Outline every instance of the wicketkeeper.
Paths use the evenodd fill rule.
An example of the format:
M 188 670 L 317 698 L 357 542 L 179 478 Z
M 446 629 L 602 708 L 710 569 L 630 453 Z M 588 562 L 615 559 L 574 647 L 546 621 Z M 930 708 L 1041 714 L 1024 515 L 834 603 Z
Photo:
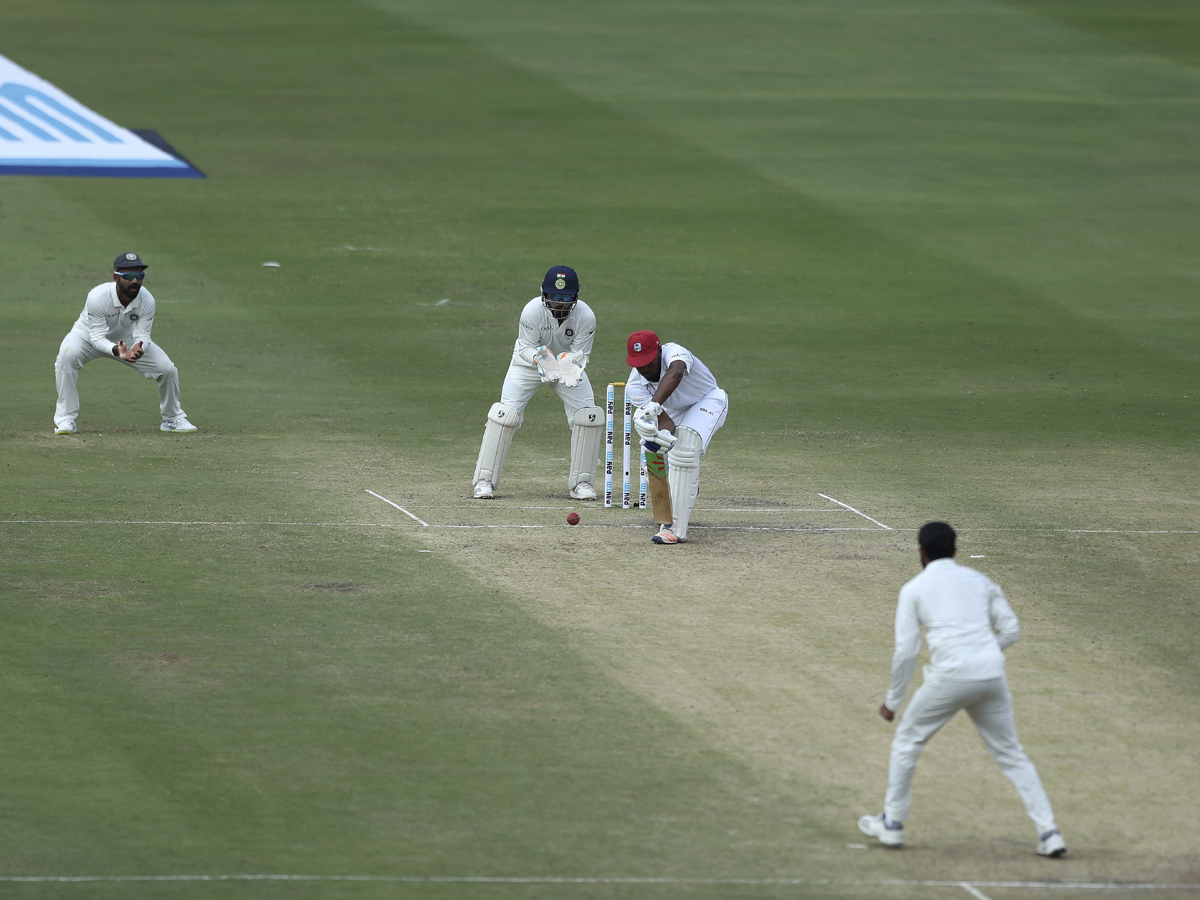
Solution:
M 686 542 L 691 510 L 698 492 L 700 461 L 715 433 L 725 422 L 729 400 L 727 393 L 718 386 L 710 370 L 687 349 L 676 343 L 662 343 L 653 331 L 639 331 L 630 335 L 627 344 L 627 363 L 634 368 L 627 379 L 625 395 L 638 409 L 633 422 L 645 450 L 654 518 L 660 528 L 652 538 L 655 544 L 672 545 Z
M 580 286 L 576 272 L 569 266 L 554 266 L 545 274 L 540 295 L 527 302 L 520 316 L 518 335 L 500 399 L 489 411 L 475 471 L 473 495 L 476 499 L 492 499 L 514 436 L 522 423 L 524 410 L 541 384 L 551 384 L 563 403 L 571 435 L 568 493 L 572 500 L 596 500 L 594 481 L 604 429 L 604 411 L 595 405 L 592 387 L 585 371 L 594 341 L 597 318 L 588 305 L 579 300 Z

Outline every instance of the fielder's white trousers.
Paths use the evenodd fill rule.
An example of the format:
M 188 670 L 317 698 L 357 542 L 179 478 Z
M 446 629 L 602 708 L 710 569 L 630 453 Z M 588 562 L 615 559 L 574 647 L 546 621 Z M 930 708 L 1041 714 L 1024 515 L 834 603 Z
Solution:
M 80 406 L 77 384 L 80 371 L 84 365 L 94 360 L 107 358 L 133 368 L 149 379 L 156 381 L 159 390 L 161 415 L 164 421 L 186 416 L 179 402 L 178 371 L 166 353 L 153 342 L 143 345 L 144 355 L 134 363 L 129 363 L 97 349 L 86 336 L 72 330 L 62 341 L 55 365 L 56 384 L 58 396 L 54 420 L 56 427 L 77 418 Z
M 925 680 L 904 711 L 892 744 L 889 771 L 889 781 L 884 810 L 888 819 L 902 822 L 907 818 L 911 803 L 911 784 L 917 759 L 925 745 L 959 710 L 965 710 L 1003 773 L 1015 787 L 1040 834 L 1056 827 L 1050 803 L 1034 766 L 1025 753 L 1017 737 L 1010 693 L 1005 677 L 981 681 L 961 681 L 941 680 L 927 670 Z
M 537 368 L 513 362 L 510 366 L 504 380 L 500 402 L 522 414 L 538 388 L 542 385 L 541 376 Z M 575 413 L 580 409 L 595 406 L 594 396 L 590 382 L 585 371 L 578 386 L 568 388 L 557 381 L 549 383 L 563 402 L 569 428 L 573 423 Z

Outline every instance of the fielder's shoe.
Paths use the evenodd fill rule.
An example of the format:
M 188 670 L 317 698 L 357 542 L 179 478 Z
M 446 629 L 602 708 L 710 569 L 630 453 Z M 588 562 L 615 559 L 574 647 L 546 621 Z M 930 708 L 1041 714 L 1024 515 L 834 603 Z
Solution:
M 570 499 L 591 501 L 597 499 L 597 495 L 593 485 L 589 482 L 580 482 L 574 489 L 569 492 Z
M 1065 840 L 1057 829 L 1053 829 L 1040 835 L 1037 850 L 1038 855 L 1054 858 L 1062 857 L 1067 851 Z
M 494 496 L 493 486 L 491 482 L 485 479 L 482 479 L 474 485 L 474 493 L 473 495 L 475 499 L 492 499 Z
M 185 415 L 174 419 L 163 419 L 160 430 L 167 433 L 193 433 L 198 431 L 198 428 L 188 421 Z
M 903 823 L 886 820 L 886 814 L 881 813 L 877 816 L 863 815 L 857 825 L 864 835 L 877 838 L 882 844 L 890 848 L 900 848 L 903 844 Z
M 657 533 L 652 536 L 652 541 L 657 544 L 668 545 L 673 545 L 686 542 L 686 539 L 681 538 L 673 532 L 672 527 L 668 525 L 662 525 Z
M 56 435 L 62 435 L 75 434 L 77 431 L 76 422 L 74 419 L 70 419 L 56 425 L 54 433 Z

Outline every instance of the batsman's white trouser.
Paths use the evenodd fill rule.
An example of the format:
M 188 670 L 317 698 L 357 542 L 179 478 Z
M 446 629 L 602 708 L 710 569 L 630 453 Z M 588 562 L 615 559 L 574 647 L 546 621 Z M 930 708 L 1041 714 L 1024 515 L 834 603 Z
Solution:
M 917 759 L 925 745 L 959 710 L 966 710 L 982 739 L 1003 773 L 1015 787 L 1040 834 L 1056 827 L 1050 803 L 1034 766 L 1025 753 L 1017 737 L 1010 693 L 1005 677 L 981 681 L 956 681 L 939 679 L 927 669 L 925 680 L 905 709 L 892 743 L 889 771 L 889 781 L 884 810 L 889 819 L 902 822 L 907 818 L 911 803 L 911 784 Z
M 706 451 L 713 436 L 726 420 L 729 400 L 728 395 L 724 390 L 716 389 L 688 409 L 680 420 L 675 421 L 676 428 L 687 427 L 699 434 L 702 441 L 702 453 Z
M 515 363 L 511 363 L 504 380 L 500 402 L 522 414 L 538 388 L 543 384 L 540 374 L 536 368 Z M 556 381 L 550 383 L 563 403 L 568 426 L 573 426 L 575 413 L 581 409 L 595 406 L 592 387 L 585 371 L 578 386 L 568 388 Z
M 157 382 L 160 399 L 160 410 L 163 421 L 186 416 L 179 402 L 178 370 L 164 351 L 154 342 L 143 345 L 144 355 L 134 363 L 127 363 L 97 349 L 86 336 L 72 330 L 62 341 L 55 365 L 56 384 L 58 397 L 55 414 L 55 426 L 75 420 L 79 413 L 80 405 L 77 384 L 81 367 L 96 359 L 107 359 L 119 362 L 136 370 L 145 377 Z

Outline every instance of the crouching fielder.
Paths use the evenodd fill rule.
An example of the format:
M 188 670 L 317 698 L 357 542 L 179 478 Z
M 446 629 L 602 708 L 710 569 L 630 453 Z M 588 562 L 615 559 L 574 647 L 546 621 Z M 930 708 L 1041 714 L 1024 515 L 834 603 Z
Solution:
M 188 420 L 180 404 L 178 370 L 165 352 L 150 338 L 156 310 L 155 298 L 143 287 L 147 266 L 136 253 L 124 253 L 115 258 L 112 282 L 102 284 L 90 291 L 79 318 L 61 343 L 55 366 L 57 401 L 54 419 L 55 435 L 76 434 L 80 403 L 77 384 L 81 368 L 95 359 L 117 359 L 157 384 L 160 398 L 161 431 L 171 433 L 190 433 L 198 430 Z
M 691 510 L 698 491 L 700 460 L 715 433 L 725 422 L 728 405 L 728 394 L 719 388 L 710 370 L 687 349 L 676 343 L 662 343 L 653 331 L 640 331 L 630 335 L 627 344 L 627 363 L 633 367 L 626 384 L 626 396 L 638 409 L 633 422 L 645 448 L 653 513 L 660 530 L 651 538 L 655 544 L 672 545 L 686 542 Z
M 1002 651 L 1019 639 L 1019 623 L 999 586 L 978 571 L 956 564 L 956 534 L 945 522 L 929 522 L 918 531 L 919 556 L 924 570 L 901 588 L 897 607 L 891 687 L 878 714 L 890 723 L 906 695 L 920 649 L 922 627 L 930 649 L 930 664 L 926 667 L 924 681 L 907 706 L 892 742 L 887 794 L 882 814 L 862 816 L 859 830 L 892 848 L 903 845 L 903 824 L 909 813 L 912 777 L 922 747 L 960 710 L 966 711 L 1001 770 L 1015 788 L 1038 831 L 1037 854 L 1058 858 L 1068 851 L 1035 768 L 1018 741 Z
M 551 268 L 543 279 L 541 295 L 530 300 L 522 311 L 512 359 L 502 387 L 501 400 L 490 408 L 473 480 L 475 499 L 491 499 L 500 480 L 503 464 L 516 431 L 522 424 L 524 410 L 540 385 L 550 383 L 562 401 L 572 436 L 568 488 L 570 499 L 596 500 L 594 482 L 604 424 L 604 412 L 595 405 L 593 391 L 585 370 L 593 346 L 596 324 L 594 312 L 579 299 L 580 285 L 575 271 L 565 265 Z

